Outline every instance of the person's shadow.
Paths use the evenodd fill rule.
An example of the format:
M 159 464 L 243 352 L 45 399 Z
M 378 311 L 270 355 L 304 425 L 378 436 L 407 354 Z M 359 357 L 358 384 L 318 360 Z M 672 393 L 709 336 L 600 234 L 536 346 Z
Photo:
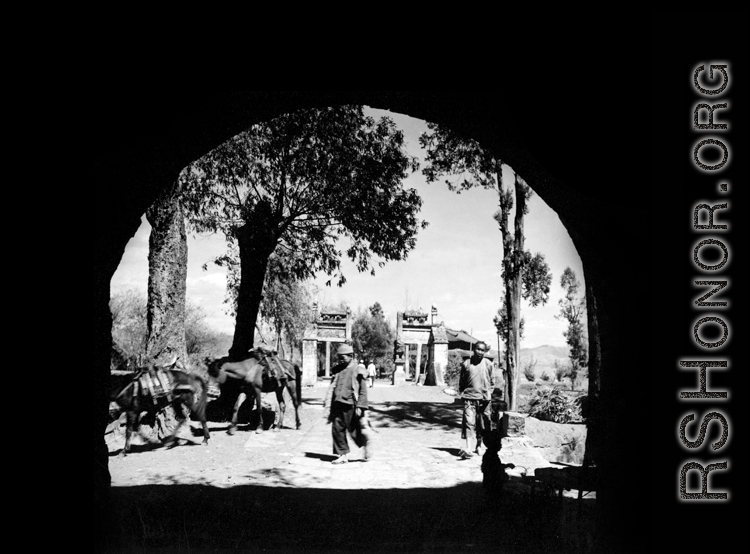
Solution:
M 460 448 L 456 448 L 436 447 L 431 447 L 432 449 L 449 453 L 450 454 L 457 457 L 460 457 Z
M 316 453 L 314 452 L 306 452 L 304 453 L 305 457 L 310 458 L 318 459 L 324 461 L 331 461 L 337 458 L 337 456 L 333 455 Z

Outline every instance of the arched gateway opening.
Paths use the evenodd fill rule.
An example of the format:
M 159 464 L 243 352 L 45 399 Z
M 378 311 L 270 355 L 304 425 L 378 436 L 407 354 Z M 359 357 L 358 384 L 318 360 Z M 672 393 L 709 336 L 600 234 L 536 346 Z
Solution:
M 137 115 L 128 112 L 129 122 L 123 121 L 118 143 L 99 159 L 99 180 L 108 187 L 97 213 L 95 247 L 95 391 L 96 395 L 94 439 L 95 457 L 95 483 L 98 491 L 106 491 L 108 484 L 107 458 L 102 436 L 106 421 L 106 396 L 111 340 L 111 321 L 109 311 L 109 281 L 116 268 L 126 243 L 138 227 L 141 215 L 185 165 L 250 125 L 296 109 L 344 103 L 365 104 L 444 124 L 479 141 L 513 166 L 561 217 L 581 256 L 586 273 L 588 306 L 593 318 L 589 320 L 589 334 L 597 333 L 601 339 L 601 352 L 595 354 L 602 369 L 601 400 L 607 407 L 602 413 L 599 442 L 614 444 L 618 431 L 624 428 L 623 394 L 617 387 L 623 383 L 622 341 L 631 317 L 621 295 L 616 292 L 626 280 L 616 266 L 625 247 L 618 204 L 589 195 L 593 188 L 574 179 L 565 180 L 566 172 L 555 146 L 536 140 L 493 99 L 467 96 L 437 96 L 416 93 L 263 94 L 246 93 L 214 98 L 197 99 L 140 107 Z M 617 446 L 602 450 L 599 516 L 603 538 L 616 517 L 614 490 L 615 477 L 620 480 Z M 525 147 L 517 138 L 525 138 Z

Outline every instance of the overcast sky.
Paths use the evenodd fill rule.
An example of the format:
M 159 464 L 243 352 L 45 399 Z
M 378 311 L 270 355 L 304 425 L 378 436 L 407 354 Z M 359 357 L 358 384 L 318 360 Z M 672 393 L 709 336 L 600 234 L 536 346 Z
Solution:
M 429 221 L 429 226 L 418 234 L 416 247 L 403 262 L 388 262 L 384 268 L 376 268 L 376 275 L 362 274 L 346 258 L 341 265 L 348 282 L 342 287 L 324 285 L 329 278 L 322 273 L 316 280 L 321 305 L 346 302 L 354 313 L 379 301 L 394 326 L 397 311 L 420 308 L 428 314 L 433 304 L 448 328 L 464 330 L 496 347 L 497 337 L 493 321 L 503 293 L 501 274 L 502 245 L 500 231 L 492 216 L 498 209 L 497 191 L 473 189 L 457 195 L 441 183 L 428 184 L 420 171 L 408 178 L 404 187 L 416 189 L 423 200 L 420 218 Z M 525 335 L 520 347 L 529 348 L 545 345 L 564 346 L 565 323 L 553 317 L 559 312 L 558 301 L 563 295 L 558 281 L 566 266 L 571 266 L 583 285 L 583 272 L 580 258 L 566 230 L 555 213 L 534 193 L 525 220 L 526 250 L 543 253 L 554 277 L 547 305 L 533 308 L 522 302 L 522 315 L 525 319 Z M 207 323 L 218 330 L 232 334 L 234 322 L 225 312 L 225 271 L 211 264 L 204 272 L 201 266 L 224 252 L 225 244 L 223 236 L 188 236 L 187 297 L 207 313 Z M 127 289 L 147 290 L 148 272 L 148 240 L 150 229 L 144 215 L 140 228 L 128 244 L 120 264 L 111 281 L 112 295 Z M 389 115 L 404 132 L 410 155 L 424 156 L 417 139 L 427 128 L 424 121 L 384 111 L 367 109 L 372 116 Z

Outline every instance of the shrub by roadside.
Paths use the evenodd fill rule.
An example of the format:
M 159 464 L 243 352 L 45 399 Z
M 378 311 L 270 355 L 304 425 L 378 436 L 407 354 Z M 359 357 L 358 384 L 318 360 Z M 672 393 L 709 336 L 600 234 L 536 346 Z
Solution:
M 543 421 L 548 421 L 558 423 L 563 423 L 582 422 L 583 418 L 581 412 L 581 397 L 572 400 L 567 396 L 557 387 L 546 388 L 536 389 L 535 395 L 531 399 L 529 403 L 529 415 Z

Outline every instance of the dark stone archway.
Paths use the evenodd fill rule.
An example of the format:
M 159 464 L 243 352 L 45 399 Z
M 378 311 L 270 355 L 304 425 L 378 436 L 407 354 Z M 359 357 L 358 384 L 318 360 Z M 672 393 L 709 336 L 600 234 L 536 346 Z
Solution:
M 172 184 L 182 167 L 252 124 L 296 109 L 346 103 L 362 104 L 444 124 L 481 142 L 517 171 L 558 214 L 582 258 L 586 281 L 591 283 L 596 306 L 601 344 L 601 398 L 606 407 L 602 424 L 600 464 L 601 485 L 597 496 L 602 544 L 613 544 L 621 539 L 617 530 L 633 528 L 622 521 L 628 514 L 619 492 L 638 489 L 638 474 L 626 470 L 630 447 L 626 439 L 631 433 L 633 374 L 628 355 L 632 350 L 630 340 L 639 315 L 632 309 L 636 294 L 631 272 L 623 266 L 627 263 L 635 272 L 639 258 L 635 247 L 643 230 L 628 212 L 632 204 L 624 178 L 628 137 L 603 129 L 603 115 L 612 116 L 612 108 L 601 100 L 590 103 L 582 123 L 577 123 L 576 94 L 557 88 L 548 97 L 543 91 L 568 77 L 561 66 L 556 73 L 527 79 L 523 91 L 488 95 L 411 92 L 366 92 L 286 93 L 248 92 L 190 96 L 182 94 L 115 99 L 105 109 L 99 134 L 90 138 L 103 150 L 95 158 L 96 190 L 92 193 L 95 217 L 92 227 L 94 254 L 95 365 L 92 369 L 95 388 L 94 430 L 96 502 L 103 503 L 108 487 L 107 451 L 103 441 L 107 410 L 106 394 L 111 340 L 111 322 L 108 305 L 110 280 L 128 243 L 140 224 L 140 218 L 162 189 Z M 599 74 L 599 87 L 606 89 L 610 84 Z M 647 220 L 650 215 L 639 208 L 639 219 Z

